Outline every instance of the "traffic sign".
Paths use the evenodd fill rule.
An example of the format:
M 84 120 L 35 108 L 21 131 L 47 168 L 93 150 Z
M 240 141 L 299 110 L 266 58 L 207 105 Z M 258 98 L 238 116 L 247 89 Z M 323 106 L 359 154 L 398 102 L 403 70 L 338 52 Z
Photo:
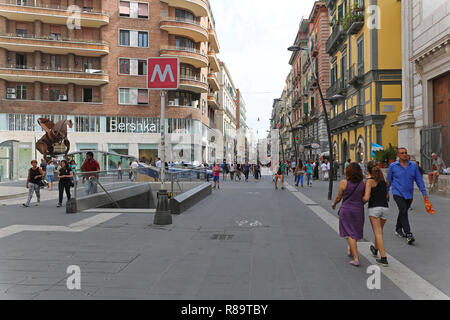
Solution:
M 149 90 L 177 90 L 179 86 L 180 72 L 180 66 L 178 58 L 164 58 L 158 57 L 156 58 L 148 58 L 147 63 L 148 68 L 147 77 L 147 86 Z

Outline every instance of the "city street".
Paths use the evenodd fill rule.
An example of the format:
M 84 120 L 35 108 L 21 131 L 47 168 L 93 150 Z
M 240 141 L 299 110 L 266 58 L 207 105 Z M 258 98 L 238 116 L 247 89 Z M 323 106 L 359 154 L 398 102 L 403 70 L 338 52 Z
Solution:
M 373 234 L 367 217 L 364 233 L 364 240 L 358 244 L 361 256 L 361 267 L 355 268 L 348 263 L 346 240 L 340 239 L 337 231 L 337 215 L 326 198 L 328 182 L 314 181 L 312 188 L 294 188 L 292 174 L 288 179 L 290 186 L 285 190 L 274 190 L 269 172 L 265 169 L 262 181 L 254 182 L 252 176 L 248 182 L 221 182 L 221 189 L 213 191 L 212 195 L 179 216 L 174 216 L 172 225 L 165 227 L 152 226 L 153 215 L 129 210 L 96 210 L 67 216 L 64 208 L 56 208 L 56 193 L 49 195 L 47 190 L 39 207 L 22 208 L 24 197 L 0 202 L 0 299 L 283 299 L 287 300 L 320 299 L 447 299 L 450 295 L 450 236 L 448 232 L 450 221 L 448 210 L 450 199 L 436 196 L 431 197 L 437 215 L 431 216 L 425 211 L 421 196 L 417 193 L 410 214 L 412 229 L 417 240 L 412 247 L 393 234 L 397 212 L 392 200 L 388 222 L 385 229 L 385 240 L 390 267 L 381 267 L 381 289 L 369 290 L 367 268 L 376 263 L 369 250 Z M 72 265 L 79 266 L 81 271 L 81 290 L 69 290 L 66 285 L 67 268 Z

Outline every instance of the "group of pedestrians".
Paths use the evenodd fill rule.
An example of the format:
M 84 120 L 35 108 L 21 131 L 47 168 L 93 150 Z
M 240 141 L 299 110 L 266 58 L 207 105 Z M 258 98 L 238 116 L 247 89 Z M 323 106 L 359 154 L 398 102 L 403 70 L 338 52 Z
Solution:
M 368 215 L 371 223 L 375 238 L 374 244 L 370 246 L 370 250 L 377 263 L 384 266 L 388 266 L 387 258 L 383 238 L 383 229 L 388 218 L 390 191 L 392 189 L 393 198 L 397 205 L 399 213 L 397 220 L 395 234 L 400 237 L 406 238 L 406 242 L 410 245 L 414 244 L 415 239 L 412 233 L 408 217 L 408 211 L 413 200 L 414 180 L 424 196 L 424 201 L 429 201 L 422 176 L 416 163 L 410 162 L 406 148 L 399 148 L 397 156 L 399 160 L 391 164 L 386 178 L 374 160 L 367 165 L 367 179 L 364 183 L 364 175 L 363 168 L 357 163 L 348 161 L 345 165 L 345 179 L 340 182 L 337 196 L 332 205 L 333 210 L 342 201 L 341 207 L 338 212 L 339 218 L 339 231 L 341 237 L 347 238 L 348 244 L 348 256 L 353 259 L 349 262 L 354 266 L 359 266 L 359 257 L 357 247 L 357 241 L 362 239 L 365 218 L 364 207 L 368 202 Z
M 281 183 L 281 189 L 284 190 L 284 183 L 285 177 L 289 177 L 289 171 L 292 170 L 296 187 L 304 187 L 304 181 L 305 177 L 307 186 L 312 187 L 314 176 L 314 171 L 318 170 L 319 166 L 318 162 L 314 163 L 310 160 L 304 163 L 300 159 L 298 162 L 294 161 L 280 161 L 277 167 L 273 176 L 273 181 L 275 185 L 275 189 L 278 189 L 278 181 L 282 182 Z M 329 175 L 329 165 L 328 160 L 323 162 L 324 168 L 328 168 L 328 169 L 323 169 L 326 173 L 325 175 L 328 179 Z
M 26 203 L 22 203 L 24 207 L 29 207 L 34 194 L 36 195 L 36 206 L 39 205 L 41 198 L 40 190 L 48 185 L 49 191 L 52 191 L 54 182 L 58 179 L 58 191 L 59 191 L 57 207 L 61 207 L 62 206 L 64 191 L 68 200 L 71 200 L 71 195 L 70 188 L 74 186 L 76 179 L 76 164 L 74 160 L 69 161 L 65 160 L 57 161 L 52 159 L 47 162 L 43 160 L 38 168 L 37 160 L 31 160 L 31 168 L 28 169 L 28 174 L 26 183 L 26 187 L 28 190 L 28 195 Z M 95 160 L 92 152 L 87 152 L 86 158 L 81 167 L 81 172 L 87 172 L 83 174 L 83 183 L 87 182 L 87 189 L 86 194 L 97 193 L 96 184 L 90 177 L 98 178 L 98 171 L 100 171 L 100 164 Z
M 241 164 L 236 162 L 232 163 L 227 163 L 225 158 L 221 164 L 215 163 L 213 165 L 213 170 L 212 168 L 214 179 L 213 178 L 214 184 L 213 189 L 220 189 L 220 173 L 222 173 L 222 177 L 223 181 L 227 180 L 228 175 L 230 175 L 230 181 L 241 181 L 244 179 L 245 182 L 248 182 L 251 173 L 254 178 L 255 183 L 261 179 L 261 164 L 259 161 L 255 164 L 250 164 L 248 160 Z

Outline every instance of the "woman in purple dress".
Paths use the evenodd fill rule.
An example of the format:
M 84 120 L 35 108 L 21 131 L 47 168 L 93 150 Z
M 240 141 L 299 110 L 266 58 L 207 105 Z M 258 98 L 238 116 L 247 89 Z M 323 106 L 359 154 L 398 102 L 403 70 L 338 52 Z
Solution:
M 357 248 L 357 241 L 363 239 L 364 215 L 364 205 L 363 198 L 365 191 L 365 185 L 363 182 L 363 174 L 360 166 L 356 163 L 352 163 L 345 169 L 346 179 L 340 182 L 339 187 L 338 194 L 332 206 L 333 210 L 342 199 L 342 204 L 339 210 L 339 222 L 340 236 L 347 238 L 349 247 L 348 250 L 348 256 L 353 258 L 353 260 L 349 262 L 354 266 L 360 266 Z

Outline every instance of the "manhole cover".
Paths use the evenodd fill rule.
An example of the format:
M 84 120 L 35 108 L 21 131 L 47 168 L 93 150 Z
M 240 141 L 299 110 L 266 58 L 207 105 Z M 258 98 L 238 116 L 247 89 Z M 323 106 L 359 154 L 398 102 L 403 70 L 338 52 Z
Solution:
M 213 234 L 211 237 L 212 240 L 231 240 L 233 237 L 233 235 L 225 234 Z

